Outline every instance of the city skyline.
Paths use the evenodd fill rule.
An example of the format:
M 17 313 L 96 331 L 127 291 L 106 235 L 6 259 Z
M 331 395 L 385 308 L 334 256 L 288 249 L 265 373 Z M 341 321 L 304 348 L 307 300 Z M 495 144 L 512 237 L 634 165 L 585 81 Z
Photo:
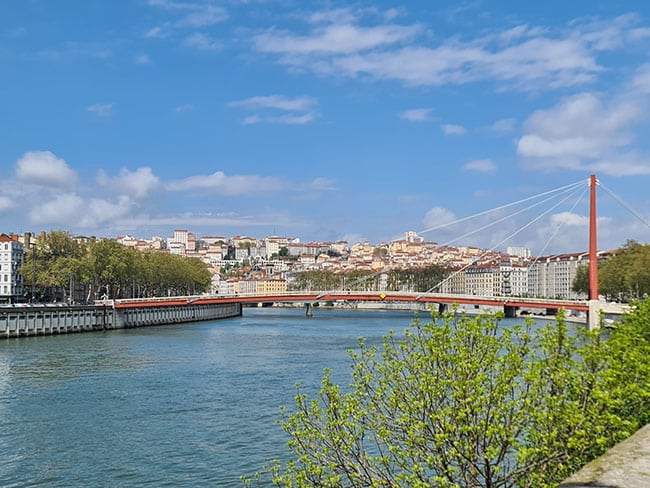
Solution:
M 629 239 L 650 242 L 647 187 L 650 173 L 650 146 L 642 134 L 648 129 L 650 92 L 650 6 L 641 1 L 522 4 L 518 2 L 389 2 L 201 1 L 146 0 L 116 3 L 90 0 L 82 4 L 11 0 L 0 6 L 1 128 L 0 232 L 64 230 L 103 237 L 167 235 L 176 228 L 190 228 L 198 235 L 296 236 L 305 241 L 387 242 L 415 230 L 427 241 L 444 243 L 453 236 L 443 229 L 423 232 L 444 223 L 579 181 L 595 172 L 604 185 L 638 212 L 638 219 L 599 191 L 599 249 L 614 249 Z M 539 255 L 551 230 L 565 224 L 544 254 L 587 250 L 587 202 L 570 200 L 502 246 L 524 246 Z M 486 232 L 453 244 L 491 248 L 533 216 L 522 215 L 501 224 L 498 232 Z M 456 226 L 454 236 L 465 234 L 467 227 Z

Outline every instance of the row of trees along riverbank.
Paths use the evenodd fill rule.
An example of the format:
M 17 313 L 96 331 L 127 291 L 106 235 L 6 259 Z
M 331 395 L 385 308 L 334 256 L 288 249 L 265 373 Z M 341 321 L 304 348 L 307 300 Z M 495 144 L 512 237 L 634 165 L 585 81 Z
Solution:
M 338 273 L 327 270 L 315 270 L 298 273 L 291 287 L 297 290 L 326 290 L 345 289 L 355 291 L 370 291 L 380 289 L 380 274 L 370 271 L 360 270 L 343 273 Z M 403 291 L 424 292 L 433 288 L 449 275 L 450 271 L 446 268 L 436 265 L 432 265 L 422 268 L 392 269 L 387 272 L 386 291 Z
M 319 392 L 311 398 L 298 388 L 293 412 L 285 408 L 281 424 L 288 435 L 289 461 L 273 461 L 255 476 L 243 479 L 247 486 L 309 487 L 442 488 L 550 488 L 650 421 L 650 301 L 644 301 L 613 330 L 586 331 L 584 327 L 567 324 L 560 313 L 556 322 L 542 326 L 526 320 L 520 325 L 500 326 L 500 314 L 475 317 L 433 314 L 427 323 L 416 319 L 401 338 L 390 332 L 381 348 L 367 347 L 361 338 L 358 349 L 351 353 L 352 386 L 343 388 L 332 382 L 330 372 L 326 372 Z
M 84 242 L 75 239 L 66 231 L 53 231 L 39 237 L 37 246 L 29 246 L 21 270 L 24 280 L 26 293 L 30 293 L 33 285 L 37 299 L 49 301 L 54 300 L 90 301 L 101 297 L 118 298 L 144 297 L 197 294 L 209 290 L 211 275 L 202 260 L 157 252 L 144 252 L 124 247 L 114 240 L 104 240 Z

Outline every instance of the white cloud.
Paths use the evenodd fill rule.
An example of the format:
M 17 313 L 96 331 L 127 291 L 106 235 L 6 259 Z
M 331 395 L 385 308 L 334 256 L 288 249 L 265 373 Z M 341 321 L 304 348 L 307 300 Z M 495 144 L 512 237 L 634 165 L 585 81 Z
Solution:
M 171 191 L 185 191 L 200 190 L 223 195 L 233 195 L 254 194 L 260 192 L 279 191 L 285 188 L 284 184 L 280 179 L 273 177 L 264 177 L 256 175 L 237 175 L 229 176 L 219 170 L 211 175 L 198 175 L 171 182 L 166 185 L 167 189 Z
M 575 226 L 587 228 L 589 224 L 589 219 L 586 215 L 581 215 L 569 212 L 560 212 L 562 213 L 555 214 L 551 216 L 550 221 L 553 226 Z
M 144 36 L 146 38 L 152 38 L 152 39 L 165 37 L 164 36 L 163 28 L 159 26 L 156 26 L 147 31 Z
M 296 97 L 292 98 L 277 94 L 268 96 L 257 96 L 237 101 L 230 102 L 228 105 L 234 107 L 240 107 L 248 109 L 276 109 L 290 111 L 303 111 L 311 109 L 318 104 L 318 100 L 312 97 L 306 96 Z
M 150 0 L 148 3 L 149 6 L 161 9 L 170 13 L 175 19 L 172 25 L 178 29 L 198 28 L 207 27 L 224 21 L 228 19 L 228 13 L 224 8 L 207 3 L 199 2 L 177 2 L 166 0 Z M 159 37 L 159 32 L 154 32 L 155 35 L 149 35 L 146 37 Z
M 467 163 L 463 166 L 463 170 L 468 171 L 474 171 L 483 173 L 494 172 L 498 169 L 495 164 L 491 159 L 483 159 L 479 160 L 474 160 Z
M 183 113 L 192 111 L 194 108 L 195 107 L 191 104 L 185 104 L 175 108 L 174 111 L 177 113 Z
M 246 116 L 241 122 L 245 125 L 251 125 L 260 123 L 264 122 L 264 119 L 260 116 L 256 114 L 248 116 Z
M 13 201 L 9 198 L 2 196 L 0 196 L 0 214 L 4 213 L 11 210 L 15 205 Z
M 383 17 L 386 21 L 390 21 L 394 20 L 402 15 L 402 11 L 400 9 L 394 8 L 390 8 L 383 12 Z
M 116 203 L 100 199 L 85 199 L 74 193 L 65 193 L 58 195 L 51 200 L 33 207 L 30 213 L 30 220 L 32 224 L 71 226 L 82 228 L 92 229 L 108 223 L 113 224 L 118 219 L 128 214 L 132 208 L 132 204 L 128 197 L 120 197 Z
M 265 123 L 295 125 L 301 125 L 309 123 L 317 118 L 318 114 L 310 110 L 318 105 L 318 100 L 312 97 L 304 96 L 292 98 L 286 97 L 282 95 L 271 95 L 269 96 L 256 96 L 241 100 L 230 102 L 228 105 L 232 107 L 240 107 L 246 109 L 280 111 L 289 112 L 278 115 L 252 114 L 244 118 L 242 122 L 246 125 Z
M 58 187 L 62 188 L 71 187 L 76 183 L 77 177 L 76 173 L 71 169 L 63 159 L 59 158 L 49 151 L 31 151 L 26 153 L 16 162 L 16 178 L 20 181 L 37 185 Z
M 348 8 L 337 8 L 339 9 L 326 10 L 312 13 L 307 17 L 307 21 L 314 24 L 329 23 L 346 24 L 353 23 L 358 19 L 358 15 Z
M 644 42 L 650 34 L 650 29 L 634 28 L 640 20 L 634 16 L 623 16 L 613 20 L 573 22 L 564 28 L 548 29 L 523 25 L 470 38 L 419 36 L 426 31 L 419 25 L 399 25 L 390 23 L 391 15 L 372 25 L 372 21 L 361 22 L 361 15 L 368 12 L 353 12 L 349 9 L 338 9 L 311 14 L 307 34 L 284 30 L 272 29 L 252 37 L 253 45 L 257 51 L 277 55 L 277 61 L 292 68 L 311 70 L 320 74 L 341 77 L 366 77 L 372 80 L 398 80 L 407 85 L 424 86 L 490 81 L 498 83 L 500 89 L 532 90 L 536 91 L 574 86 L 594 81 L 604 69 L 597 61 L 597 55 L 604 51 L 613 51 Z
M 644 101 L 640 99 L 619 99 L 606 104 L 597 95 L 590 93 L 583 93 L 562 99 L 555 107 L 534 112 L 524 124 L 525 134 L 517 141 L 517 151 L 527 166 L 538 169 L 598 170 L 613 175 L 650 173 L 650 160 L 634 153 L 629 147 L 634 140 L 633 125 L 645 118 Z
M 308 190 L 329 191 L 335 190 L 335 180 L 330 178 L 318 177 L 313 180 L 304 186 L 304 189 Z
M 311 54 L 342 54 L 363 51 L 412 39 L 422 29 L 418 26 L 382 25 L 374 27 L 362 27 L 349 24 L 339 24 L 318 28 L 309 36 L 299 36 L 288 33 L 271 30 L 253 37 L 253 41 L 258 51 L 271 53 L 304 55 Z
M 518 25 L 498 34 L 499 39 L 506 42 L 511 42 L 518 39 L 525 37 L 529 32 L 529 25 Z
M 309 123 L 316 119 L 316 114 L 312 113 L 308 113 L 304 114 L 296 115 L 287 114 L 276 116 L 262 116 L 255 114 L 244 118 L 242 122 L 246 125 L 249 125 L 261 123 L 282 124 L 289 125 L 303 125 Z
M 437 206 L 430 209 L 424 216 L 423 223 L 425 227 L 432 227 L 440 225 L 454 221 L 456 218 L 455 214 L 451 211 L 442 207 Z
M 513 132 L 515 128 L 517 123 L 516 119 L 512 118 L 501 119 L 496 121 L 490 126 L 490 130 L 500 134 L 505 134 Z
M 650 94 L 650 63 L 646 63 L 638 68 L 636 72 L 632 81 L 632 86 L 634 90 L 643 94 Z
M 58 195 L 52 200 L 40 205 L 35 206 L 30 213 L 30 219 L 32 223 L 45 225 L 46 224 L 54 225 L 63 224 L 69 224 L 71 221 L 77 223 L 85 207 L 84 199 L 75 194 L 67 193 Z
M 189 13 L 180 19 L 176 24 L 179 27 L 199 28 L 208 26 L 225 21 L 229 17 L 225 9 L 211 5 L 198 6 L 197 4 L 195 11 Z
M 416 122 L 418 122 L 430 120 L 430 115 L 432 110 L 428 108 L 421 108 L 419 109 L 412 109 L 404 111 L 399 114 L 400 119 Z
M 88 106 L 86 110 L 100 117 L 107 117 L 113 114 L 113 104 L 111 103 L 109 104 L 96 104 Z
M 463 126 L 451 124 L 444 124 L 440 126 L 442 127 L 441 128 L 446 135 L 462 135 L 466 134 L 467 131 Z
M 149 56 L 145 54 L 142 54 L 137 56 L 133 59 L 136 64 L 145 65 L 151 64 L 151 60 Z
M 183 46 L 200 50 L 207 51 L 218 51 L 223 48 L 222 44 L 216 41 L 210 37 L 204 34 L 200 33 L 194 33 L 186 38 L 183 42 Z
M 152 169 L 148 167 L 142 167 L 132 172 L 125 168 L 121 169 L 118 176 L 111 178 L 106 175 L 103 171 L 100 171 L 97 180 L 100 185 L 108 187 L 121 194 L 131 196 L 137 199 L 146 198 L 159 184 L 159 177 L 153 174 Z
M 141 226 L 190 227 L 198 226 L 209 227 L 223 227 L 227 226 L 236 227 L 262 226 L 266 228 L 275 226 L 290 227 L 297 225 L 290 218 L 282 213 L 274 212 L 267 212 L 256 215 L 242 215 L 235 213 L 214 213 L 210 212 L 202 213 L 196 213 L 186 212 L 177 214 L 160 216 L 142 215 L 138 215 L 131 217 L 124 217 L 120 219 L 121 226 L 125 226 L 136 227 Z

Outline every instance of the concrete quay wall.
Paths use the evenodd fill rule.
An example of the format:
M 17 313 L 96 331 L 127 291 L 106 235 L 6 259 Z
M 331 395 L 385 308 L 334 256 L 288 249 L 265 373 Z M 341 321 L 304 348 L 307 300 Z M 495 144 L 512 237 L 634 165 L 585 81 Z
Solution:
M 224 319 L 242 315 L 242 305 L 238 303 L 222 303 L 218 304 L 191 304 L 146 306 L 115 309 L 114 328 L 125 328 L 167 324 Z
M 214 304 L 158 305 L 154 306 L 125 308 L 116 308 L 110 304 L 96 305 L 49 306 L 45 305 L 15 306 L 0 307 L 0 338 L 6 338 L 61 334 L 159 325 L 220 319 L 241 316 L 241 304 L 235 303 Z

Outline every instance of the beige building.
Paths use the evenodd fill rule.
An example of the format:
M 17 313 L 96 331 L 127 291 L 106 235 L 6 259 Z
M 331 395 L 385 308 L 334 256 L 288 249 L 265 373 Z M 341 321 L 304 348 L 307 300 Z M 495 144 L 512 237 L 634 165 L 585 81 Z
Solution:
M 589 258 L 588 253 L 574 253 L 539 257 L 529 265 L 528 282 L 528 294 L 532 297 L 578 299 L 585 299 L 584 295 L 577 294 L 572 291 L 573 281 L 575 277 L 579 266 L 585 266 L 589 264 Z

